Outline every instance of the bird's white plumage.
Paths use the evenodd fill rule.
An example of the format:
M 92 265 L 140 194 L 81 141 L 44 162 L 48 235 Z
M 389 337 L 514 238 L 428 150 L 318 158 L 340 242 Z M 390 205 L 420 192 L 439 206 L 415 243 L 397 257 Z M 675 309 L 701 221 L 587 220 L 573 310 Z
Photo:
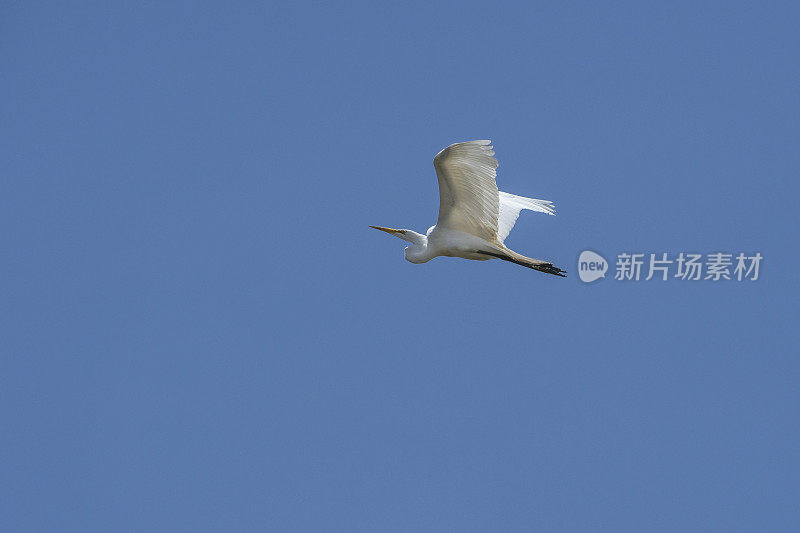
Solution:
M 405 251 L 405 258 L 412 263 L 423 263 L 439 256 L 446 256 L 477 260 L 497 258 L 557 276 L 564 276 L 564 272 L 549 262 L 527 257 L 508 249 L 503 242 L 513 227 L 521 210 L 526 209 L 550 214 L 554 214 L 553 204 L 549 201 L 527 198 L 499 191 L 496 184 L 496 170 L 498 166 L 490 140 L 479 140 L 453 144 L 438 153 L 433 160 L 438 179 L 440 194 L 440 206 L 437 224 L 429 229 L 425 236 L 410 230 L 371 226 L 412 243 Z
M 499 192 L 495 181 L 497 164 L 490 140 L 479 140 L 453 144 L 438 153 L 434 160 L 440 191 L 440 206 L 437 227 L 471 234 L 490 241 L 495 240 L 497 234 L 499 210 Z
M 552 202 L 545 200 L 535 199 L 523 197 L 500 191 L 499 194 L 499 214 L 498 221 L 497 240 L 502 243 L 513 228 L 519 215 L 520 211 L 524 209 L 555 215 L 554 207 Z

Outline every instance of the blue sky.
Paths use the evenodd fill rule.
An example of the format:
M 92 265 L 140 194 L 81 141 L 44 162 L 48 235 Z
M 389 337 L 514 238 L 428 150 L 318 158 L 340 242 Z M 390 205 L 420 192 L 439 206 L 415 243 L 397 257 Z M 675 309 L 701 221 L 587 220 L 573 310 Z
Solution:
M 147 3 L 11 3 L 0 8 L 2 281 L 0 526 L 3 530 L 450 531 L 795 531 L 800 527 L 798 437 L 798 290 L 797 213 L 800 125 L 797 64 L 799 9 L 791 3 L 436 3 Z M 497 261 L 474 262 L 441 258 L 420 266 L 403 261 L 403 242 L 368 228 L 369 224 L 425 230 L 435 222 L 439 196 L 431 158 L 450 142 L 484 138 L 495 141 L 500 189 L 556 202 L 558 217 L 524 212 L 506 244 L 524 254 L 551 260 L 571 273 L 563 280 Z M 758 282 L 617 282 L 609 277 L 588 286 L 576 278 L 577 255 L 585 248 L 602 253 L 759 252 L 765 257 Z

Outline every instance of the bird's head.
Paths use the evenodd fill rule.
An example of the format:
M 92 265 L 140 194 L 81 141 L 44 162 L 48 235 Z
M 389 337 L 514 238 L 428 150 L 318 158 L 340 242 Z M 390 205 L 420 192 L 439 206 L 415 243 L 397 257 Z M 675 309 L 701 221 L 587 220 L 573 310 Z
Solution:
M 370 227 L 387 233 L 395 236 L 409 242 L 416 243 L 410 236 L 416 233 L 406 229 L 398 229 L 385 227 L 375 226 L 368 226 Z
M 369 227 L 388 233 L 413 244 L 405 249 L 405 256 L 408 261 L 417 263 L 426 261 L 431 258 L 426 256 L 427 246 L 427 237 L 411 230 L 405 229 L 398 229 L 376 226 Z

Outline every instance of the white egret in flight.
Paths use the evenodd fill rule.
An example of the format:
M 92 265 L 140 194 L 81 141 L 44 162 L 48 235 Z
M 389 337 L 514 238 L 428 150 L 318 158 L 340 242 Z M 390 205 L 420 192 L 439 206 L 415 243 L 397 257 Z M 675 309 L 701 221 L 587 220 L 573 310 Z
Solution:
M 564 277 L 565 272 L 547 261 L 530 258 L 510 250 L 503 243 L 516 222 L 521 210 L 525 209 L 555 215 L 554 207 L 551 201 L 527 198 L 499 191 L 495 181 L 498 164 L 490 140 L 478 140 L 453 144 L 438 153 L 433 161 L 439 184 L 440 199 L 439 216 L 436 225 L 429 228 L 425 235 L 406 229 L 397 229 L 375 226 L 370 227 L 383 231 L 412 243 L 405 251 L 405 258 L 412 263 L 424 263 L 438 256 L 458 257 L 475 260 L 485 260 L 496 258 L 511 262 L 542 272 Z

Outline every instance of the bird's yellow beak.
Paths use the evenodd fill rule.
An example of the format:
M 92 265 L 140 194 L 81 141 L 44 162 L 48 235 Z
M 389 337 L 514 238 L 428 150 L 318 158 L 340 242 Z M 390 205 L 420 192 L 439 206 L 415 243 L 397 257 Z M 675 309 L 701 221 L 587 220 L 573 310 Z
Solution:
M 398 233 L 402 230 L 397 229 L 384 227 L 374 226 L 369 226 L 369 227 L 392 234 Z

